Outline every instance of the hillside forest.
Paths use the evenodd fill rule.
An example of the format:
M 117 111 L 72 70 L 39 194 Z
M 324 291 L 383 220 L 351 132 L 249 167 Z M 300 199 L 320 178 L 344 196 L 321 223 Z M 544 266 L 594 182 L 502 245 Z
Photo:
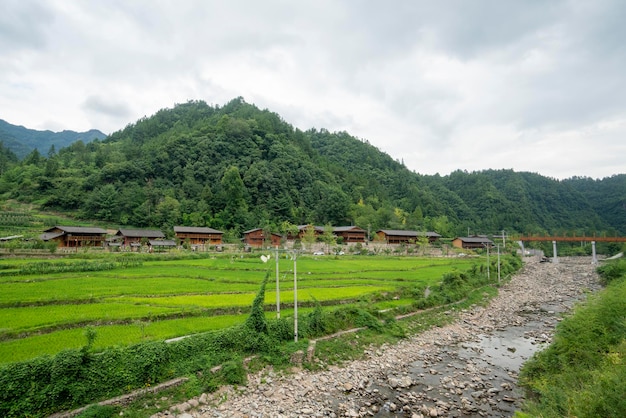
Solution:
M 78 140 L 57 150 L 52 145 L 46 154 L 35 149 L 20 158 L 0 141 L 0 202 L 10 199 L 69 214 L 78 219 L 93 220 L 113 228 L 122 226 L 161 228 L 167 235 L 174 225 L 209 226 L 236 236 L 247 229 L 260 227 L 282 233 L 299 224 L 331 225 L 336 226 L 357 225 L 367 230 L 390 229 L 432 230 L 448 237 L 471 234 L 497 234 L 504 230 L 509 234 L 597 234 L 618 235 L 626 233 L 626 173 L 598 180 L 582 177 L 559 180 L 532 173 L 509 170 L 457 171 L 445 176 L 417 174 L 368 143 L 345 132 L 330 132 L 324 129 L 298 130 L 270 110 L 261 110 L 239 97 L 222 106 L 209 105 L 203 101 L 190 101 L 141 119 L 106 137 L 89 141 Z

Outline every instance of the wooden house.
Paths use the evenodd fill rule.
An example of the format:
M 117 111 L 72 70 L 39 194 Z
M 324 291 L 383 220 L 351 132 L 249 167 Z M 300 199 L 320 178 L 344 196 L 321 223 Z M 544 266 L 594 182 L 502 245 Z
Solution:
M 358 242 L 363 243 L 366 241 L 366 237 L 367 231 L 357 226 L 342 226 L 333 228 L 333 232 L 336 237 L 343 237 L 343 243 L 354 243 Z
M 478 236 L 474 236 L 470 237 L 460 237 L 456 238 L 452 241 L 452 245 L 457 248 L 468 249 L 483 249 L 487 247 L 491 247 L 495 244 L 491 240 L 486 237 Z
M 209 227 L 196 227 L 174 226 L 174 231 L 179 245 L 181 245 L 187 240 L 192 245 L 221 245 L 222 243 L 223 232 Z
M 149 240 L 164 239 L 165 235 L 159 230 L 143 230 L 125 229 L 121 229 L 114 235 L 121 237 L 123 241 L 123 246 L 129 246 L 134 247 L 141 246 L 142 242 L 148 243 Z
M 418 237 L 417 231 L 397 230 L 379 230 L 375 233 L 379 241 L 383 241 L 389 244 L 402 244 L 413 243 L 417 241 Z
M 45 231 L 40 237 L 41 240 L 46 241 L 56 241 L 60 247 L 70 247 L 103 246 L 106 238 L 106 230 L 100 228 L 88 227 L 60 226 L 56 226 Z
M 402 230 L 380 230 L 376 232 L 376 234 L 379 240 L 387 243 L 388 244 L 401 244 L 416 243 L 419 239 L 424 237 L 428 238 L 428 242 L 432 243 L 441 237 L 438 233 L 429 231 L 430 232 Z
M 243 242 L 247 245 L 251 247 L 256 247 L 260 248 L 267 245 L 273 247 L 280 246 L 282 237 L 281 235 L 274 233 L 267 233 L 262 228 L 258 228 L 243 232 Z

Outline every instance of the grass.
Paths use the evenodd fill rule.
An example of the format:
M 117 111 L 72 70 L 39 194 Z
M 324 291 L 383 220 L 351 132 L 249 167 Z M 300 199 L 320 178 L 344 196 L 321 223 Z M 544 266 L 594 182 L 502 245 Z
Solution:
M 618 276 L 611 278 L 606 276 L 607 269 L 600 268 L 600 273 L 608 283 L 606 288 L 590 297 L 583 303 L 577 306 L 573 314 L 567 317 L 557 325 L 553 343 L 546 349 L 536 354 L 522 367 L 520 381 L 527 393 L 527 400 L 519 417 L 533 416 L 552 417 L 568 416 L 585 417 L 626 417 L 626 400 L 624 389 L 626 385 L 626 298 L 626 262 L 615 263 L 609 267 L 617 271 Z

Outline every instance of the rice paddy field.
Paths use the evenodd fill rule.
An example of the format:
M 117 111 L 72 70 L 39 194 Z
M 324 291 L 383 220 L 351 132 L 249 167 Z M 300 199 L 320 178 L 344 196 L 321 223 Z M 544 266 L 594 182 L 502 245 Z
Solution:
M 432 258 L 377 256 L 321 256 L 299 255 L 296 262 L 283 253 L 279 258 L 277 275 L 275 257 L 264 263 L 257 254 L 183 255 L 119 255 L 103 254 L 49 259 L 25 258 L 0 258 L 0 364 L 25 360 L 46 354 L 53 355 L 67 348 L 80 348 L 86 344 L 86 329 L 96 330 L 95 349 L 153 340 L 163 340 L 228 327 L 244 321 L 267 273 L 271 276 L 265 292 L 266 316 L 276 316 L 277 278 L 278 282 L 281 317 L 293 316 L 294 296 L 294 266 L 297 274 L 297 299 L 300 312 L 311 309 L 316 300 L 328 310 L 338 305 L 368 303 L 384 310 L 412 303 L 397 296 L 401 288 L 434 286 L 447 271 L 468 269 L 477 261 L 457 258 Z

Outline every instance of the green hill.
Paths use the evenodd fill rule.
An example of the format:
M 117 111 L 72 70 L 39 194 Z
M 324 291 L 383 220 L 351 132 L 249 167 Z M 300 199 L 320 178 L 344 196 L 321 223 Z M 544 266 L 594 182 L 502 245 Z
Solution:
M 75 142 L 46 157 L 31 153 L 20 162 L 8 161 L 0 176 L 0 199 L 12 199 L 39 204 L 42 208 L 71 213 L 77 217 L 103 221 L 115 227 L 125 225 L 170 229 L 172 225 L 208 226 L 237 233 L 250 228 L 266 227 L 283 232 L 288 226 L 307 223 L 341 225 L 355 224 L 374 231 L 380 228 L 434 230 L 445 236 L 464 235 L 469 230 L 473 233 L 557 232 L 575 229 L 584 232 L 626 232 L 624 174 L 601 180 L 578 178 L 560 181 L 532 173 L 518 173 L 511 170 L 491 170 L 470 173 L 458 171 L 446 176 L 426 176 L 415 173 L 368 143 L 343 132 L 296 129 L 270 110 L 262 110 L 237 98 L 223 106 L 211 106 L 202 101 L 193 101 L 160 111 L 100 140 Z

